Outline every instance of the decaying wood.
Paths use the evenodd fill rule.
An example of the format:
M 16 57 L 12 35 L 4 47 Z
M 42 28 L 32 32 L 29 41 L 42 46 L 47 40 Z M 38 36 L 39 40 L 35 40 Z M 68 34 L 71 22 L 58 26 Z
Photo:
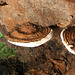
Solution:
M 14 0 L 16 1 L 12 0 L 3 0 L 6 1 L 7 5 L 3 6 L 2 7 L 1 12 L 2 10 L 2 25 L 6 25 L 7 30 L 10 31 L 11 31 L 12 28 L 19 24 L 21 25 L 22 24 L 28 22 L 39 25 L 43 26 L 47 26 L 56 25 L 56 24 L 61 27 L 65 27 L 69 25 L 69 23 L 70 25 L 73 20 L 74 22 L 75 16 L 75 0 L 59 0 L 61 1 L 57 0 Z

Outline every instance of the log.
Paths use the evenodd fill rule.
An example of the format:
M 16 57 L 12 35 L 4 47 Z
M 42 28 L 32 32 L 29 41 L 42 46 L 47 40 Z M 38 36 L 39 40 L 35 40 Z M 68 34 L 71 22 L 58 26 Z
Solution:
M 2 18 L 1 25 L 5 25 L 8 32 L 9 32 L 15 27 L 17 26 L 15 25 L 20 25 L 24 23 L 28 23 L 26 22 L 32 23 L 37 25 L 41 25 L 41 26 L 45 27 L 53 25 L 58 25 L 60 27 L 65 27 L 69 25 L 74 21 L 75 17 L 75 0 L 59 0 L 61 1 L 57 0 L 14 0 L 16 1 L 12 0 L 2 0 L 6 2 L 6 5 L 3 5 L 1 8 Z

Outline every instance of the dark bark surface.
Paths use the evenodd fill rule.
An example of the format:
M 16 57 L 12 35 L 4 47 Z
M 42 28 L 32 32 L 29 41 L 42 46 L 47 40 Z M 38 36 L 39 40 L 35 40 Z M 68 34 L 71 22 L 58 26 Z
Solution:
M 62 29 L 62 28 L 57 27 L 55 26 L 50 27 L 55 31 L 53 32 L 54 34 L 52 39 L 46 43 L 38 47 L 33 48 L 19 47 L 11 44 L 6 41 L 5 42 L 5 38 L 2 38 L 1 41 L 5 43 L 6 43 L 7 46 L 11 48 L 16 47 L 16 50 L 15 51 L 19 57 L 18 59 L 21 63 L 22 62 L 24 61 L 25 65 L 25 69 L 22 68 L 23 65 L 22 64 L 17 62 L 16 64 L 17 64 L 16 66 L 11 65 L 13 66 L 11 66 L 12 67 L 12 69 L 9 70 L 14 70 L 13 67 L 16 69 L 17 69 L 18 66 L 20 68 L 16 71 L 17 70 L 13 71 L 13 74 L 15 71 L 15 75 L 16 75 L 16 72 L 18 73 L 21 72 L 26 75 L 39 75 L 41 72 L 41 75 L 47 75 L 52 74 L 52 75 L 56 74 L 60 75 L 64 75 L 64 73 L 68 74 L 66 72 L 70 70 L 70 69 L 75 67 L 75 56 L 73 55 L 69 52 L 67 50 L 62 43 L 60 37 L 60 33 Z M 9 65 L 10 65 L 14 63 L 10 63 Z M 10 66 L 8 66 L 7 67 L 11 68 L 10 67 Z M 19 64 L 21 65 L 17 66 Z M 1 29 L 3 30 L 2 27 Z

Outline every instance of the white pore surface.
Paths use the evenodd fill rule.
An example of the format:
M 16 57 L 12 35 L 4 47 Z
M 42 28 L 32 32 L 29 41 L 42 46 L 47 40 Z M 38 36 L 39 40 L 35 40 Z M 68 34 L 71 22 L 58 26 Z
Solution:
M 51 29 L 50 33 L 44 38 L 40 39 L 42 40 L 32 42 L 26 43 L 18 42 L 14 42 L 7 40 L 8 42 L 18 46 L 27 47 L 36 47 L 41 45 L 45 43 L 51 39 L 53 34 L 53 30 Z
M 64 44 L 68 51 L 75 55 L 75 51 L 74 51 L 70 48 L 74 46 L 72 45 L 67 45 L 64 40 L 63 33 L 66 29 L 63 29 L 60 36 L 61 36 L 62 42 Z

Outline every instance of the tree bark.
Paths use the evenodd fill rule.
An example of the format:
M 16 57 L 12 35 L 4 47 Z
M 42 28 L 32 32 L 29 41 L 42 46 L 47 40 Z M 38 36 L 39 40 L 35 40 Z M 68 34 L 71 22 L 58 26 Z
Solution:
M 2 14 L 2 22 L 1 24 L 6 26 L 8 32 L 10 32 L 15 26 L 16 28 L 16 25 L 20 24 L 20 25 L 24 23 L 28 22 L 39 25 L 46 27 L 46 26 L 57 25 L 61 27 L 65 27 L 71 24 L 72 22 L 73 20 L 74 22 L 75 16 L 75 0 L 59 0 L 61 1 L 57 0 L 14 0 L 16 1 L 12 0 L 4 0 L 2 1 L 6 1 L 7 5 L 2 6 L 1 10 Z

